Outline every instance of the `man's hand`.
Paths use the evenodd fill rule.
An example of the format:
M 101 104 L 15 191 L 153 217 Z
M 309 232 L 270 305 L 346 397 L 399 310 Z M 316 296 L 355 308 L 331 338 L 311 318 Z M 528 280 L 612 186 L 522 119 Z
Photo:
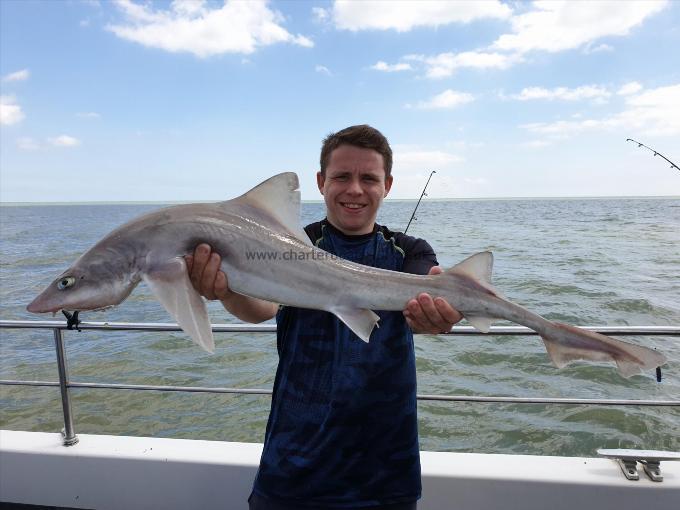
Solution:
M 460 321 L 463 317 L 458 311 L 451 307 L 449 303 L 444 299 L 440 297 L 433 299 L 428 293 L 420 293 L 417 298 L 409 301 L 406 308 L 403 312 L 408 324 L 415 333 L 428 333 L 432 334 L 448 332 L 454 324 Z M 438 266 L 433 266 L 427 274 L 432 275 L 442 274 L 443 270 Z
M 195 249 L 193 256 L 189 255 L 185 257 L 187 268 L 192 284 L 197 291 L 208 300 L 228 300 L 233 294 L 228 285 L 227 278 L 224 272 L 220 270 L 221 259 L 219 254 L 211 251 L 211 247 L 207 244 L 199 244 Z
M 274 317 L 278 309 L 277 304 L 239 294 L 230 290 L 226 274 L 220 270 L 221 258 L 219 254 L 212 251 L 210 245 L 202 243 L 196 247 L 193 255 L 186 255 L 185 259 L 190 279 L 195 289 L 208 300 L 220 300 L 225 309 L 243 321 L 254 323 L 259 323 Z

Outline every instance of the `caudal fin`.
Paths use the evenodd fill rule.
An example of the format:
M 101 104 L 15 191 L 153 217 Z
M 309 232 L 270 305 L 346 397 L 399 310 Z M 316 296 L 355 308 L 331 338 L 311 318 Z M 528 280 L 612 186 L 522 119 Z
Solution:
M 579 360 L 596 361 L 610 361 L 616 364 L 619 372 L 623 377 L 627 378 L 644 371 L 650 371 L 666 363 L 666 357 L 662 354 L 649 348 L 629 343 L 594 332 L 559 323 L 552 323 L 551 327 L 540 333 L 552 362 L 559 368 L 563 367 L 573 361 Z

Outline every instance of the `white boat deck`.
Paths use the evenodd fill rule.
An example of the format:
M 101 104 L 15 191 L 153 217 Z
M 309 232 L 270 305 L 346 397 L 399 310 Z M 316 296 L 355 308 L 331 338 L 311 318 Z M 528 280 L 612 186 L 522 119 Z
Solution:
M 1 430 L 0 435 L 0 501 L 6 502 L 90 509 L 245 509 L 261 453 L 262 444 L 80 434 L 77 445 L 65 447 L 60 434 Z M 431 452 L 422 452 L 423 497 L 418 506 L 419 510 L 463 509 L 468 510 L 497 509 L 511 510 L 636 509 L 647 507 L 659 510 L 680 508 L 680 462 L 661 462 L 662 482 L 651 482 L 640 467 L 640 480 L 627 481 L 614 459 Z

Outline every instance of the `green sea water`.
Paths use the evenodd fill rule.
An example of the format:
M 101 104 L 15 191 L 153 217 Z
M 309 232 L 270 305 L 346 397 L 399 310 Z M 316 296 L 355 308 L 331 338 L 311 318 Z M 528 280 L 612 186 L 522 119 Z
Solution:
M 680 199 L 580 199 L 423 201 L 408 234 L 426 238 L 436 250 L 441 266 L 448 267 L 477 251 L 490 250 L 495 254 L 494 285 L 512 300 L 552 320 L 579 325 L 680 325 Z M 593 456 L 598 447 L 680 450 L 680 407 L 655 407 L 419 402 L 419 427 L 422 450 Z M 660 384 L 651 373 L 624 380 L 611 365 L 579 363 L 560 370 L 551 365 L 538 336 L 442 336 L 420 335 L 415 337 L 419 393 L 623 399 L 680 400 L 680 337 L 628 337 L 632 341 L 664 351 L 669 360 Z M 272 388 L 277 361 L 275 334 L 217 333 L 215 355 L 206 355 L 182 333 L 82 331 L 65 333 L 71 380 L 82 382 Z M 75 258 L 114 227 L 159 205 L 128 204 L 0 207 L 0 319 L 42 319 L 25 311 L 25 305 Z M 76 432 L 85 433 L 189 438 L 252 442 L 262 442 L 270 403 L 269 396 L 190 394 L 91 389 L 72 389 Z M 51 331 L 0 330 L 0 379 L 58 380 Z M 63 427 L 58 388 L 0 386 L 0 428 L 56 432 Z M 84 315 L 85 321 L 171 322 L 170 318 L 142 284 L 119 308 Z M 396 230 L 406 227 L 414 202 L 385 202 L 378 221 Z M 303 203 L 303 222 L 308 223 L 324 217 L 323 203 Z M 208 308 L 213 323 L 224 323 L 236 320 L 213 302 Z

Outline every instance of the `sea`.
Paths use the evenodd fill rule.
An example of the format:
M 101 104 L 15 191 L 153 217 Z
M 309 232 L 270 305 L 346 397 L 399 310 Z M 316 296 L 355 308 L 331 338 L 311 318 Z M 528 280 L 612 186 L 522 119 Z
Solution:
M 679 198 L 423 200 L 407 233 L 430 241 L 443 267 L 449 267 L 475 252 L 491 250 L 495 258 L 493 284 L 508 298 L 552 320 L 587 326 L 680 326 L 680 202 Z M 624 379 L 610 363 L 576 363 L 560 370 L 552 365 L 538 336 L 415 336 L 419 394 L 605 399 L 680 400 L 680 336 L 638 336 L 624 339 L 662 351 L 668 357 L 660 383 L 652 372 Z M 680 407 L 443 402 L 419 401 L 419 433 L 421 450 L 593 457 L 598 448 L 635 448 L 680 451 Z M 274 333 L 216 333 L 216 354 L 203 353 L 183 332 L 66 331 L 64 335 L 71 380 L 81 382 L 272 389 L 278 359 Z M 115 227 L 140 214 L 159 208 L 160 204 L 3 205 L 0 209 L 0 319 L 45 320 L 53 317 L 28 314 L 26 304 L 88 248 Z M 262 443 L 270 405 L 269 395 L 175 393 L 102 389 L 72 389 L 76 432 Z M 49 330 L 1 330 L 0 335 L 0 379 L 58 381 L 53 336 Z M 0 386 L 0 429 L 58 432 L 64 426 L 58 387 Z M 142 283 L 123 304 L 110 310 L 82 313 L 86 321 L 172 322 Z M 412 214 L 415 201 L 386 201 L 377 220 L 394 230 L 404 230 Z M 324 204 L 319 202 L 302 204 L 302 222 L 306 224 L 324 217 Z M 239 322 L 213 301 L 208 310 L 213 323 Z

